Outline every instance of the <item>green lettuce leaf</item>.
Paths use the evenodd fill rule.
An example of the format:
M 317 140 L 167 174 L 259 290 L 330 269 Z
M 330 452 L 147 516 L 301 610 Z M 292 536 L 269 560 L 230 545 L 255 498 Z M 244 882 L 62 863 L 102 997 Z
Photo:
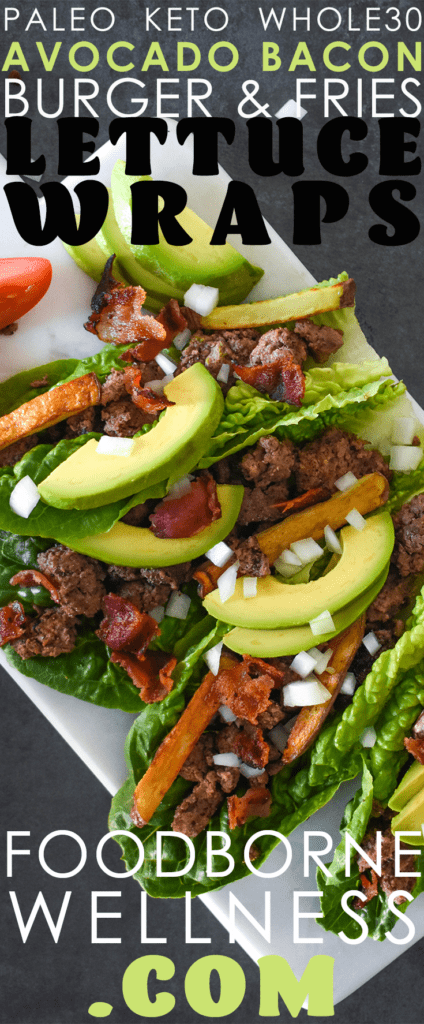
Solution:
M 65 359 L 44 364 L 28 370 L 22 371 L 12 377 L 0 382 L 0 415 L 5 415 L 29 400 L 55 386 L 73 373 L 79 361 L 75 359 Z M 42 379 L 47 375 L 47 383 L 37 388 L 31 387 L 31 382 Z

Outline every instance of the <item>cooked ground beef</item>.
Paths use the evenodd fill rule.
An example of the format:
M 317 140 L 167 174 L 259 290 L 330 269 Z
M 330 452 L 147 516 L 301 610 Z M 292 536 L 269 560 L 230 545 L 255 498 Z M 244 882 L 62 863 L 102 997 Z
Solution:
M 149 511 L 149 506 L 145 503 L 144 503 L 133 506 L 120 521 L 128 525 L 139 526 L 147 516 Z
M 288 482 L 283 481 L 279 484 L 275 484 L 263 491 L 259 486 L 252 489 L 246 488 L 244 494 L 241 508 L 238 519 L 238 524 L 241 526 L 256 523 L 264 523 L 273 522 L 281 519 L 281 511 L 273 506 L 287 499 L 289 491 Z
M 375 876 L 383 892 L 388 895 L 397 890 L 405 890 L 410 893 L 414 887 L 416 879 L 412 877 L 395 877 L 395 838 L 389 827 L 382 833 L 381 852 L 382 856 L 381 867 L 381 877 Z M 373 831 L 366 835 L 361 845 L 363 849 L 374 862 L 376 861 L 376 833 Z M 416 857 L 411 853 L 401 856 L 401 870 L 406 873 L 414 871 Z M 368 862 L 363 857 L 358 857 L 359 872 L 363 873 L 370 870 Z M 405 897 L 399 896 L 393 901 L 398 905 L 405 903 Z M 411 848 L 400 842 L 400 849 L 407 851 Z M 364 905 L 362 900 L 360 906 Z
M 218 773 L 210 770 L 176 809 L 172 823 L 172 830 L 180 832 L 190 837 L 195 837 L 205 828 L 223 800 L 223 793 L 218 785 Z
M 39 437 L 35 434 L 17 441 L 0 452 L 0 467 L 13 466 L 29 451 L 34 447 L 40 443 Z
M 349 471 L 359 478 L 369 473 L 378 472 L 384 475 L 389 480 L 392 475 L 382 455 L 377 451 L 365 449 L 365 442 L 354 435 L 332 427 L 316 440 L 307 444 L 299 450 L 295 472 L 297 492 L 301 493 L 319 486 L 324 486 L 334 491 L 335 481 Z
M 285 718 L 285 713 L 281 706 L 274 701 L 271 701 L 269 707 L 262 713 L 258 717 L 258 725 L 264 730 L 270 730 Z
M 105 406 L 112 402 L 114 402 L 127 397 L 127 394 L 124 381 L 125 379 L 124 370 L 120 371 L 113 369 L 106 378 L 101 390 L 101 404 Z
M 317 326 L 310 320 L 307 319 L 296 322 L 295 327 L 295 332 L 301 336 L 307 343 L 309 354 L 319 363 L 324 363 L 327 359 L 329 355 L 337 351 L 343 344 L 343 331 L 338 329 L 334 329 L 326 325 Z
M 250 360 L 250 365 L 267 365 L 271 364 L 277 360 L 282 349 L 288 349 L 293 355 L 294 361 L 301 366 L 307 356 L 307 347 L 305 341 L 298 334 L 285 328 L 274 328 L 262 335 L 256 346 L 251 353 Z
M 111 436 L 126 437 L 131 437 L 146 424 L 153 423 L 156 417 L 148 414 L 137 407 L 127 395 L 125 399 L 114 401 L 109 404 L 102 410 L 101 417 L 103 424 L 103 429 L 104 433 Z
M 296 448 L 290 440 L 279 441 L 275 436 L 262 437 L 254 448 L 242 457 L 241 464 L 241 471 L 246 480 L 265 489 L 273 483 L 279 483 L 283 480 L 287 480 L 291 475 L 294 469 L 296 461 Z
M 255 536 L 252 536 L 245 540 L 232 539 L 231 546 L 239 562 L 238 576 L 262 577 L 270 574 L 270 565 L 268 557 L 263 553 Z
M 88 433 L 95 430 L 96 411 L 95 407 L 91 407 L 69 418 L 66 420 L 66 437 L 70 438 Z
M 186 780 L 196 782 L 200 782 L 207 773 L 213 764 L 212 754 L 214 742 L 214 738 L 212 733 L 204 733 L 185 762 L 179 774 Z
M 413 582 L 411 579 L 402 579 L 399 575 L 396 569 L 391 569 L 383 588 L 369 607 L 367 613 L 367 622 L 370 624 L 377 622 L 385 622 L 391 620 L 395 614 L 399 611 L 408 600 L 412 588 Z
M 183 583 L 189 581 L 191 577 L 191 562 L 186 562 L 177 565 L 169 566 L 163 569 L 152 569 L 140 568 L 139 572 L 142 578 L 153 584 L 160 585 L 164 583 L 170 586 L 174 590 L 178 590 Z
M 374 656 L 370 654 L 364 644 L 361 644 L 351 664 L 350 669 L 354 674 L 358 685 L 362 683 L 370 671 L 376 659 L 386 650 L 392 649 L 395 645 L 399 636 L 401 633 L 403 624 L 399 623 L 400 631 L 397 631 L 397 625 L 396 620 L 390 623 L 389 628 L 380 628 L 373 622 L 369 622 L 368 617 L 366 630 L 372 630 L 381 646 Z
M 392 559 L 401 577 L 419 573 L 424 569 L 424 494 L 418 494 L 408 503 L 404 505 L 394 517 L 395 535 L 395 546 Z
M 216 771 L 221 788 L 225 794 L 231 793 L 236 787 L 240 778 L 240 772 L 238 768 L 218 767 Z
M 247 364 L 251 353 L 257 343 L 259 336 L 259 332 L 253 329 L 241 329 L 239 330 L 218 331 L 208 335 L 200 331 L 196 331 L 187 347 L 183 350 L 179 370 L 187 368 L 195 362 L 200 361 L 207 365 L 210 370 L 216 370 L 220 368 L 217 364 L 220 358 L 220 366 L 224 362 L 231 362 L 243 365 Z
M 103 583 L 106 573 L 100 562 L 77 553 L 68 548 L 61 545 L 56 545 L 37 555 L 37 561 L 40 569 L 55 585 L 58 591 L 59 601 L 65 613 L 71 616 L 82 614 L 92 618 L 101 608 L 103 598 L 106 593 Z
M 54 607 L 46 610 L 38 617 L 32 621 L 24 635 L 12 643 L 13 648 L 23 660 L 40 655 L 44 657 L 54 657 L 71 652 L 74 648 L 77 632 L 76 628 L 78 620 L 61 608 Z
M 136 606 L 139 611 L 144 612 L 149 612 L 154 608 L 165 605 L 169 598 L 171 593 L 171 587 L 165 584 L 159 585 L 152 585 L 140 579 L 133 582 L 126 582 L 115 588 L 116 593 L 124 599 L 129 601 Z

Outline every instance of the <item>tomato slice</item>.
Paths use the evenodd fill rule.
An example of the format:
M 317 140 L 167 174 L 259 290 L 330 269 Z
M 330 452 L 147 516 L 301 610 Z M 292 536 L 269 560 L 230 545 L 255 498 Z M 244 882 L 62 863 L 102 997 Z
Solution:
M 34 307 L 42 298 L 49 287 L 52 276 L 52 268 L 49 259 L 38 257 L 0 258 L 0 330 L 17 320 Z

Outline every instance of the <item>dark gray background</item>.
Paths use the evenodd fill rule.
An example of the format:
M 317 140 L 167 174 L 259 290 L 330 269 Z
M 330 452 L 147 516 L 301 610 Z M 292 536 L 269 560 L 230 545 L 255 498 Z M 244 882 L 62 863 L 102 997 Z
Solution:
M 105 829 L 110 797 L 7 675 L 1 673 L 2 803 L 3 829 L 31 830 L 32 857 L 17 858 L 15 884 L 8 884 L 3 854 L 2 934 L 4 974 L 0 1016 L 1 1024 L 80 1024 L 91 1019 L 86 1012 L 91 1002 L 104 999 L 115 1007 L 109 1020 L 122 1024 L 138 1019 L 122 1002 L 121 974 L 132 960 L 146 952 L 164 953 L 176 963 L 176 979 L 169 986 L 177 996 L 176 1008 L 166 1019 L 178 1024 L 204 1019 L 190 1010 L 184 999 L 183 980 L 189 964 L 204 954 L 219 953 L 236 958 L 245 971 L 249 991 L 240 1009 L 228 1019 L 249 1024 L 266 1018 L 258 1018 L 258 975 L 249 958 L 237 947 L 228 945 L 227 934 L 197 900 L 193 909 L 196 934 L 213 936 L 211 946 L 184 946 L 183 906 L 177 901 L 150 901 L 150 922 L 156 935 L 168 935 L 168 946 L 142 947 L 139 942 L 139 909 L 137 885 L 129 880 L 122 883 L 122 922 L 115 922 L 122 944 L 90 946 L 90 891 L 119 889 L 119 882 L 102 874 L 95 863 L 94 850 Z M 358 145 L 369 154 L 369 168 L 359 177 L 340 181 L 350 192 L 350 210 L 343 223 L 324 226 L 321 246 L 297 247 L 297 254 L 319 281 L 346 268 L 358 283 L 358 315 L 367 336 L 381 354 L 387 355 L 396 374 L 404 378 L 413 395 L 421 402 L 424 378 L 422 351 L 422 237 L 406 247 L 378 247 L 368 239 L 368 229 L 376 220 L 368 205 L 368 193 L 378 180 L 378 133 L 367 103 L 363 112 L 370 126 L 368 141 Z M 279 73 L 260 73 L 261 37 L 254 3 L 224 3 L 232 21 L 224 34 L 210 34 L 200 27 L 193 36 L 184 31 L 180 37 L 197 43 L 205 54 L 211 44 L 223 38 L 234 41 L 240 49 L 240 66 L 229 75 L 211 71 L 205 60 L 194 76 L 210 78 L 215 92 L 208 104 L 211 113 L 236 118 L 242 80 L 253 78 L 261 83 L 261 97 L 273 113 L 294 94 L 293 75 L 286 70 L 298 40 L 307 40 L 318 67 L 316 75 L 300 68 L 298 75 L 317 78 L 317 92 L 322 80 L 319 60 L 324 45 L 336 37 L 352 43 L 352 55 L 371 35 L 362 30 L 358 33 L 268 32 L 264 36 L 282 44 L 283 65 Z M 20 39 L 31 70 L 23 75 L 32 104 L 38 75 L 44 74 L 46 109 L 54 109 L 58 76 L 64 76 L 67 91 L 72 78 L 66 56 L 70 45 L 81 38 L 93 40 L 103 54 L 112 41 L 125 39 L 135 43 L 133 76 L 145 80 L 149 96 L 154 94 L 154 72 L 143 76 L 139 71 L 150 40 L 143 31 L 139 0 L 122 0 L 117 11 L 117 25 L 111 33 L 97 34 L 91 28 L 75 36 L 23 29 L 34 5 L 25 1 L 19 26 L 3 43 L 4 54 L 11 39 Z M 423 941 L 406 950 L 395 963 L 335 1009 L 337 1024 L 381 1022 L 415 1024 L 423 1020 L 424 979 L 422 969 Z M 246 126 L 238 119 L 236 141 L 231 148 L 222 143 L 221 162 L 233 177 L 250 182 L 254 187 L 264 214 L 289 245 L 293 234 L 291 180 L 282 176 L 261 180 L 249 170 L 246 157 Z M 80 834 L 91 852 L 84 872 L 64 883 L 53 880 L 40 869 L 36 853 L 40 840 L 50 831 L 65 828 Z M 55 946 L 44 922 L 37 920 L 27 944 L 22 944 L 6 891 L 15 887 L 26 919 L 40 888 L 56 917 L 64 889 L 71 888 L 73 894 L 59 944 Z M 316 134 L 323 122 L 322 104 L 305 101 L 305 180 L 328 177 L 318 165 L 315 155 Z M 42 150 L 49 159 L 45 180 L 56 177 L 56 122 L 38 117 L 31 106 L 34 123 L 34 157 Z M 93 103 L 100 116 L 99 142 L 105 141 L 111 114 L 105 109 L 105 89 L 118 75 L 101 65 L 89 75 L 101 83 L 101 96 Z M 40 38 L 49 52 L 57 38 L 62 40 L 62 50 L 53 74 L 42 73 L 34 44 Z M 178 77 L 174 58 L 176 34 L 171 37 L 164 32 L 158 38 L 169 59 L 169 77 Z M 412 47 L 418 36 L 404 32 L 388 34 L 374 34 L 393 51 L 399 37 Z M 365 3 L 351 2 L 354 24 L 363 24 Z M 423 213 L 419 176 L 411 179 L 419 192 L 412 205 L 418 217 Z M 69 5 L 58 0 L 58 23 L 64 25 Z M 57 841 L 57 866 L 66 864 L 67 849 Z M 411 70 L 400 76 L 389 65 L 380 77 L 420 76 Z M 39 5 L 47 25 L 51 25 L 50 4 Z M 359 70 L 353 55 L 351 71 L 341 77 L 355 79 Z M 118 868 L 119 850 L 109 851 L 110 865 Z M 69 91 L 64 114 L 73 113 Z M 3 129 L 0 133 L 0 151 L 5 152 Z M 282 1006 L 280 1020 L 292 1019 Z M 298 14 L 305 13 L 306 4 L 297 3 Z M 85 5 L 88 13 L 98 5 L 91 1 Z M 311 15 L 323 5 L 311 2 Z M 346 101 L 347 113 L 356 114 L 355 108 Z M 402 12 L 410 5 L 401 1 L 396 4 Z M 362 71 L 365 88 L 371 76 Z M 199 0 L 200 12 L 210 6 Z M 337 4 L 344 15 L 348 5 Z M 117 910 L 112 899 L 107 909 Z M 294 4 L 287 2 L 288 17 Z M 303 1010 L 298 1020 L 308 1019 Z

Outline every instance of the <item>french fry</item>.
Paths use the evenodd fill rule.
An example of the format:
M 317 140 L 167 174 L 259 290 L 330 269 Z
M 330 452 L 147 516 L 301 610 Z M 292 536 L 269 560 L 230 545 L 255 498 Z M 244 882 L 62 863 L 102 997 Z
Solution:
M 332 696 L 326 703 L 302 708 L 290 733 L 287 744 L 283 752 L 282 763 L 286 765 L 292 762 L 307 750 L 318 734 L 334 703 L 339 692 L 348 669 L 362 641 L 365 627 L 365 612 L 343 632 L 329 642 L 328 647 L 332 649 L 333 653 L 330 663 L 331 674 L 321 675 L 320 680 Z
M 202 327 L 210 330 L 244 328 L 249 328 L 264 325 L 279 324 L 311 317 L 321 313 L 354 305 L 355 286 L 353 279 L 347 281 L 334 284 L 325 288 L 312 288 L 286 296 L 238 305 L 216 307 L 208 316 L 202 318 Z
M 47 428 L 96 404 L 100 401 L 101 389 L 97 376 L 92 372 L 58 386 L 51 390 L 35 397 L 13 411 L 0 418 L 0 451 L 19 440 Z

